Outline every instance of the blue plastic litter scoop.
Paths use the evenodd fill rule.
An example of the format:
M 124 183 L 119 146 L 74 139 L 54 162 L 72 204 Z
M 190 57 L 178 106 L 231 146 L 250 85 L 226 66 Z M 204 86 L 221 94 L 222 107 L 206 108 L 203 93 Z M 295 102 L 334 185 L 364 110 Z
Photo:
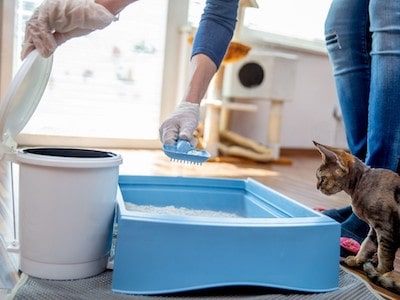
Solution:
M 188 141 L 184 140 L 178 140 L 176 145 L 164 145 L 163 148 L 164 153 L 169 157 L 170 157 L 171 161 L 175 161 L 184 163 L 195 164 L 200 165 L 211 157 L 210 153 L 205 150 L 194 148 Z

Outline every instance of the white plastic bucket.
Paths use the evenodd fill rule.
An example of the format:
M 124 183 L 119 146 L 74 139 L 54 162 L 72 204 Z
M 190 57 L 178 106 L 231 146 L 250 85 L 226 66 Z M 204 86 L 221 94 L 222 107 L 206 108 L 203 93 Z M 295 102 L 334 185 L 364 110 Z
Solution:
M 115 208 L 119 169 L 122 159 L 120 155 L 109 152 L 82 149 L 56 148 L 31 148 L 17 152 L 16 160 L 20 167 L 19 182 L 19 219 L 20 269 L 26 274 L 40 278 L 60 280 L 78 279 L 96 275 L 105 270 L 111 244 L 112 226 Z

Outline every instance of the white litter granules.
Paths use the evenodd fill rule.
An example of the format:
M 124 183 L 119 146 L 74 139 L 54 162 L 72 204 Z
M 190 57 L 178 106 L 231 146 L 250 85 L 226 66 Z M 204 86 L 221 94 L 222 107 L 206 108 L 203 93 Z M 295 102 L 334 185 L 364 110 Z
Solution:
M 240 218 L 240 216 L 236 214 L 220 211 L 206 210 L 190 209 L 183 207 L 176 207 L 171 205 L 162 207 L 150 205 L 139 205 L 129 202 L 125 202 L 125 206 L 127 210 L 134 211 L 149 213 L 154 214 L 174 215 L 195 216 L 209 217 L 222 218 Z

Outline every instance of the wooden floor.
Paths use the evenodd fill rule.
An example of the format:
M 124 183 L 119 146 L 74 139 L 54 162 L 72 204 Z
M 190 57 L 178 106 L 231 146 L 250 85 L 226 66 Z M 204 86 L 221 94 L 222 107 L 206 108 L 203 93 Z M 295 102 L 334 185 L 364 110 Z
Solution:
M 250 177 L 279 192 L 311 208 L 322 206 L 328 208 L 339 208 L 349 204 L 349 197 L 343 193 L 328 197 L 316 190 L 315 170 L 320 165 L 320 157 L 318 151 L 290 150 L 282 151 L 282 161 L 272 163 L 256 163 L 248 161 L 239 161 L 233 162 L 229 159 L 224 162 L 208 162 L 200 166 L 171 162 L 161 151 L 131 150 L 111 150 L 122 155 L 124 161 L 120 168 L 120 174 L 139 175 L 195 176 L 206 177 L 245 178 Z M 17 258 L 12 254 L 6 253 L 5 247 L 14 237 L 12 217 L 13 211 L 11 196 L 10 163 L 1 161 L 0 170 L 0 278 L 0 299 L 9 292 L 18 280 Z M 388 299 L 395 299 L 388 294 Z

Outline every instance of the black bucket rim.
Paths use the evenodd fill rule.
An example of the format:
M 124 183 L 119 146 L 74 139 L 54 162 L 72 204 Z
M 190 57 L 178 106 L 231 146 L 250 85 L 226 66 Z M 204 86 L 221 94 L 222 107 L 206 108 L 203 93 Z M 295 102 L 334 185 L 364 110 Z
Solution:
M 92 159 L 110 158 L 118 156 L 117 154 L 107 151 L 98 150 L 92 149 L 72 148 L 62 147 L 38 147 L 36 148 L 27 148 L 22 150 L 23 153 L 31 154 L 35 155 L 55 157 L 73 158 Z

